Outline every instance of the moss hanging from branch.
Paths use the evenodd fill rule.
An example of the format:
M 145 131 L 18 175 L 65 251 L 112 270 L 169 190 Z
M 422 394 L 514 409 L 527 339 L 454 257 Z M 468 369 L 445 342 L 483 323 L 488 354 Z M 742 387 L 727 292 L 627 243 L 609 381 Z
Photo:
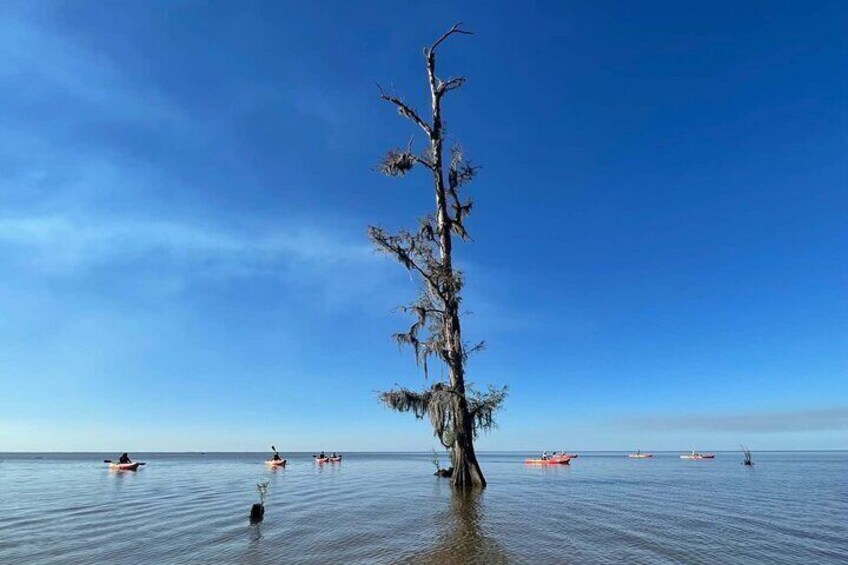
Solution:
M 460 396 L 448 384 L 439 382 L 420 392 L 401 387 L 380 393 L 380 400 L 388 407 L 399 412 L 412 412 L 417 419 L 428 417 L 433 428 L 435 437 L 447 448 L 452 447 L 457 432 L 454 426 L 453 415 L 457 407 Z M 502 405 L 507 395 L 507 387 L 497 388 L 489 386 L 485 393 L 478 392 L 471 387 L 467 388 L 466 395 L 468 410 L 473 422 L 473 432 L 475 437 L 482 431 L 489 431 L 496 428 L 495 415 Z

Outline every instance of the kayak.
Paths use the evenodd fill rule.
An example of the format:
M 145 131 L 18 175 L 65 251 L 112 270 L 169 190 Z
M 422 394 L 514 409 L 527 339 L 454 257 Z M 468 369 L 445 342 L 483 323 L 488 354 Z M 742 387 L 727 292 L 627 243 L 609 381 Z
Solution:
M 636 454 L 629 454 L 628 456 L 629 458 L 638 459 L 644 459 L 651 458 L 654 456 L 651 454 L 645 454 L 640 453 Z
M 280 460 L 266 460 L 265 463 L 270 466 L 275 467 L 284 467 L 286 466 L 286 462 L 285 458 Z
M 568 465 L 570 461 L 571 457 L 556 457 L 558 458 L 544 459 L 536 458 L 526 459 L 524 464 L 537 465 Z
M 339 463 L 342 461 L 342 457 L 340 456 L 338 457 L 331 457 L 327 458 L 327 461 L 331 463 Z
M 110 463 L 109 468 L 113 470 L 128 471 L 133 471 L 137 470 L 142 463 L 138 462 L 134 462 L 132 463 L 128 463 L 124 464 L 118 463 Z
M 329 462 L 329 458 L 320 458 L 316 457 L 315 460 L 315 462 L 319 464 L 323 464 Z
M 694 453 L 690 454 L 682 455 L 681 454 L 680 459 L 693 460 L 714 459 L 714 454 L 705 454 Z

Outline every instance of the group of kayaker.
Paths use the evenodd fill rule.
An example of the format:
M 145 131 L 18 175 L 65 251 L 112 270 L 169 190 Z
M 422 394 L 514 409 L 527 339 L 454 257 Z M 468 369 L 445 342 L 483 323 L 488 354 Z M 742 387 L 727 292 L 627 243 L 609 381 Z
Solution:
M 313 456 L 316 463 L 339 463 L 342 459 L 342 455 L 338 453 L 334 452 L 330 455 L 327 455 L 325 451 L 321 450 L 319 454 Z M 272 445 L 273 453 L 272 458 L 266 461 L 267 464 L 277 467 L 286 465 L 286 460 L 281 457 L 281 456 Z
M 318 461 L 329 461 L 338 462 L 342 460 L 342 455 L 334 452 L 330 455 L 326 455 L 324 451 L 321 451 L 319 455 L 313 457 Z M 133 463 L 128 453 L 122 453 L 116 461 L 110 460 L 105 461 L 119 465 L 128 465 Z M 285 464 L 286 461 L 276 449 L 272 445 L 273 452 L 271 459 L 267 462 L 278 464 Z
M 541 460 L 545 461 L 550 459 L 561 458 L 567 456 L 567 451 L 553 451 L 549 453 L 547 450 L 542 452 L 541 456 Z

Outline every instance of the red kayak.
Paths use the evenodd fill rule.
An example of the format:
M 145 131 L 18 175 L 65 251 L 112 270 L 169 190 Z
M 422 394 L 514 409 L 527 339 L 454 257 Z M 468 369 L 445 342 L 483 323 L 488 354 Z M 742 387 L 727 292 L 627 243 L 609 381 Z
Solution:
M 138 462 L 134 462 L 132 463 L 127 463 L 123 464 L 119 463 L 110 463 L 109 468 L 113 470 L 128 471 L 133 471 L 137 470 L 139 466 L 144 463 Z
M 329 462 L 329 458 L 320 458 L 316 457 L 315 460 L 315 462 L 319 464 L 323 464 Z
M 278 460 L 266 460 L 265 463 L 270 466 L 275 467 L 285 467 L 286 463 L 286 459 L 282 459 Z

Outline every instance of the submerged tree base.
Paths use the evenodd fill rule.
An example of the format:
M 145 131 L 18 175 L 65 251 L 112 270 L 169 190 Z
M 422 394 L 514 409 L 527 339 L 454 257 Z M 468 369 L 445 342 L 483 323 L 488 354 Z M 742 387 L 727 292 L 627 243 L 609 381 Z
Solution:
M 257 503 L 252 505 L 250 513 L 250 524 L 256 524 L 262 522 L 264 518 L 265 509 L 263 504 Z
M 452 478 L 453 472 L 453 467 L 451 467 L 447 469 L 438 469 L 433 475 L 442 478 Z

